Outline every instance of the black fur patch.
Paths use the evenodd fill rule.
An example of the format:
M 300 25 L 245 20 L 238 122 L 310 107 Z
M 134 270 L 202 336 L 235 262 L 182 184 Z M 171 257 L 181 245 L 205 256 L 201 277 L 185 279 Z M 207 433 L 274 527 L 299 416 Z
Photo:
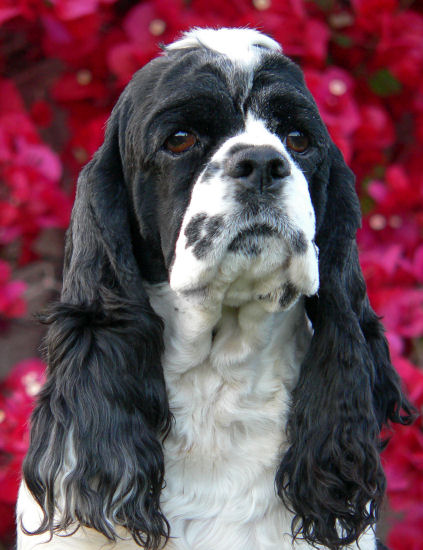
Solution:
M 231 243 L 227 249 L 231 252 L 240 252 L 250 256 L 258 256 L 262 250 L 256 241 L 258 237 L 275 235 L 276 233 L 273 229 L 265 225 L 258 225 L 240 232 L 237 236 Z
M 195 245 L 193 249 L 193 253 L 196 258 L 200 259 L 204 258 L 207 254 L 207 252 L 210 247 L 210 240 L 206 238 L 202 238 L 202 239 L 198 241 Z
M 222 216 L 217 215 L 212 217 L 207 221 L 206 226 L 206 232 L 208 237 L 213 239 L 214 238 L 221 234 L 222 230 L 223 230 L 224 222 L 223 216 Z
M 300 255 L 304 254 L 307 251 L 308 247 L 306 238 L 303 232 L 299 230 L 299 232 L 294 234 L 291 239 L 291 244 L 293 252 Z
M 201 232 L 204 222 L 208 217 L 206 213 L 201 213 L 194 216 L 190 221 L 186 227 L 184 233 L 187 238 L 186 248 L 191 246 L 198 241 L 201 235 Z
M 188 224 L 185 230 L 185 234 L 187 238 L 186 248 L 193 246 L 193 253 L 198 260 L 204 257 L 215 239 L 217 237 L 222 233 L 224 226 L 224 217 L 218 215 L 208 218 L 207 213 L 196 214 Z
M 261 253 L 261 249 L 258 244 L 242 238 L 238 237 L 229 245 L 228 251 L 236 253 L 234 252 L 242 253 L 248 256 L 257 256 Z
M 279 300 L 279 304 L 282 309 L 286 308 L 298 297 L 299 293 L 298 289 L 291 283 L 287 283 L 281 296 Z

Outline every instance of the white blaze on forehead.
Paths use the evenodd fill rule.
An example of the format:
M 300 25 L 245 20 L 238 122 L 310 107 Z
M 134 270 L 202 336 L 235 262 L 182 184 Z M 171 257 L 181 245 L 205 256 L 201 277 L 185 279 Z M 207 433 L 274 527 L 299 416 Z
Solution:
M 212 160 L 222 160 L 226 158 L 228 152 L 234 145 L 241 144 L 253 146 L 271 146 L 274 148 L 285 157 L 289 158 L 289 156 L 279 137 L 270 131 L 263 120 L 257 118 L 249 112 L 247 115 L 245 122 L 245 128 L 238 134 L 227 140 L 216 153 Z
M 226 56 L 231 60 L 239 64 L 250 64 L 258 61 L 265 50 L 282 53 L 282 48 L 276 41 L 254 29 L 224 28 L 216 29 L 204 28 L 195 28 L 183 34 L 182 38 L 167 46 L 165 50 L 174 50 L 192 48 L 206 48 L 222 54 Z

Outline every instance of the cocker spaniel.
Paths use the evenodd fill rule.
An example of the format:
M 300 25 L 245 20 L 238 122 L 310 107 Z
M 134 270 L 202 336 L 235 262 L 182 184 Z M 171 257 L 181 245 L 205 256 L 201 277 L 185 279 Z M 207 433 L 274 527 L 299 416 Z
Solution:
M 193 29 L 135 74 L 112 111 L 102 146 L 81 173 L 67 241 L 61 302 L 49 312 L 47 342 L 48 376 L 32 418 L 32 433 L 18 505 L 18 550 L 38 548 L 83 550 L 102 548 L 188 550 L 303 550 L 313 548 L 375 550 L 374 527 L 386 483 L 379 456 L 381 426 L 389 421 L 407 424 L 413 414 L 392 366 L 382 326 L 370 306 L 357 255 L 356 232 L 361 220 L 353 176 L 328 134 L 299 68 L 283 54 L 279 44 L 253 29 Z

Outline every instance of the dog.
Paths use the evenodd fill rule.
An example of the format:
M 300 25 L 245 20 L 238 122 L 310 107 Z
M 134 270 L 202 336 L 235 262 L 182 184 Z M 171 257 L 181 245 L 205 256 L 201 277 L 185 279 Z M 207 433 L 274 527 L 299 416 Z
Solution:
M 386 484 L 379 456 L 381 427 L 389 422 L 410 423 L 413 412 L 390 360 L 382 325 L 369 304 L 358 259 L 356 234 L 361 218 L 354 177 L 328 133 L 298 66 L 284 56 L 279 43 L 254 29 L 191 29 L 135 74 L 113 109 L 102 146 L 82 171 L 66 243 L 62 300 L 46 314 L 48 377 L 32 416 L 32 431 L 17 508 L 19 550 L 38 548 L 88 550 L 93 548 L 191 550 L 304 550 L 314 548 L 375 550 L 377 543 L 374 528 Z

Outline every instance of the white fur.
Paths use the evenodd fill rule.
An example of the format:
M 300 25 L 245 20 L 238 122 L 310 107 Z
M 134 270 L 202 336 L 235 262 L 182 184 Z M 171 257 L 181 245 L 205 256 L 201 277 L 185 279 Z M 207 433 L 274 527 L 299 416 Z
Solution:
M 171 410 L 175 417 L 175 424 L 165 443 L 166 483 L 162 498 L 163 509 L 171 524 L 178 550 L 209 550 L 266 549 L 281 548 L 281 535 L 289 530 L 290 519 L 275 494 L 274 478 L 278 462 L 285 443 L 283 432 L 290 394 L 298 376 L 298 365 L 308 345 L 309 337 L 302 304 L 286 312 L 268 313 L 259 302 L 249 302 L 238 308 L 222 307 L 218 300 L 197 304 L 178 295 L 166 285 L 150 289 L 152 305 L 165 320 L 165 352 L 163 363 Z M 280 349 L 281 339 L 287 344 Z
M 281 46 L 271 38 L 253 29 L 237 29 L 223 28 L 217 29 L 199 28 L 195 28 L 183 34 L 182 38 L 167 46 L 165 50 L 174 50 L 192 48 L 206 48 L 217 52 L 224 55 L 237 65 L 250 68 L 256 64 L 260 59 L 263 52 L 263 48 L 270 51 L 281 52 L 282 50 Z

